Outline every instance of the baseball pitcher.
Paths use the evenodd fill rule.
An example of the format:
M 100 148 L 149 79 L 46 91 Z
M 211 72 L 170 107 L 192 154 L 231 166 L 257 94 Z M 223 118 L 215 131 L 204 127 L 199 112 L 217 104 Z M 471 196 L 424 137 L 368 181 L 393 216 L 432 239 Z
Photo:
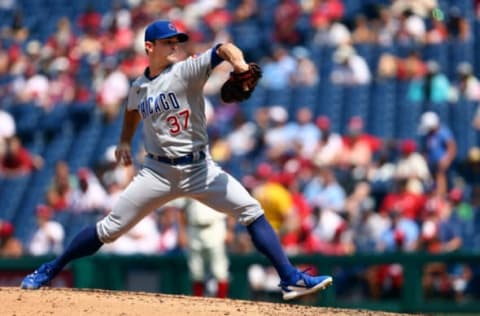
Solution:
M 126 165 L 132 164 L 131 142 L 137 126 L 143 120 L 143 132 L 146 155 L 143 166 L 115 204 L 110 214 L 93 226 L 87 227 L 77 235 L 61 256 L 42 265 L 22 281 L 21 287 L 25 289 L 37 289 L 47 284 L 72 260 L 95 253 L 102 245 L 113 241 L 131 228 L 150 212 L 171 200 L 180 197 L 193 198 L 218 211 L 234 217 L 246 227 L 256 248 L 269 259 L 280 276 L 283 299 L 287 300 L 322 290 L 332 284 L 332 276 L 312 276 L 295 268 L 290 262 L 283 250 L 276 234 L 267 220 L 260 205 L 237 180 L 223 170 L 212 160 L 207 146 L 208 142 L 204 104 L 203 88 L 213 69 L 220 63 L 225 61 L 231 64 L 233 70 L 221 93 L 225 102 L 237 102 L 249 97 L 262 74 L 259 66 L 245 62 L 241 49 L 231 43 L 219 44 L 194 57 L 179 61 L 177 55 L 181 43 L 189 39 L 188 35 L 179 31 L 169 20 L 156 20 L 145 29 L 145 49 L 149 63 L 143 74 L 131 85 L 120 138 L 116 151 L 116 160 Z

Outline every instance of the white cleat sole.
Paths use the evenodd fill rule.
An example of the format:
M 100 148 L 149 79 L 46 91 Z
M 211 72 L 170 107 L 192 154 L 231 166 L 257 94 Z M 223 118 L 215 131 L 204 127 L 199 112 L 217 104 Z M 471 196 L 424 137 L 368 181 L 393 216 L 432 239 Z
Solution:
M 283 295 L 283 299 L 286 300 L 291 300 L 301 296 L 307 295 L 315 292 L 323 290 L 327 288 L 332 285 L 333 281 L 332 277 L 329 277 L 322 282 L 311 288 L 307 289 L 302 288 L 302 289 L 295 290 L 288 292 L 284 292 Z

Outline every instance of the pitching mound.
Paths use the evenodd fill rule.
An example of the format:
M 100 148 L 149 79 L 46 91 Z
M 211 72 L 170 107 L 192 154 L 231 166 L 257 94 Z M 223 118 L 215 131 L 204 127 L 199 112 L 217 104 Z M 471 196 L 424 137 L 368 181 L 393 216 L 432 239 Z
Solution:
M 287 316 L 326 315 L 345 316 L 349 315 L 366 316 L 401 315 L 392 313 L 314 307 L 290 304 L 275 304 L 271 303 L 224 299 L 190 297 L 186 296 L 116 291 L 56 289 L 43 289 L 35 291 L 27 291 L 10 287 L 1 287 L 0 292 L 0 315 L 4 316 L 43 315 L 59 315 L 64 316 L 83 315 L 100 316 L 117 315 L 132 316 L 159 315 L 190 316 L 194 315 L 209 316 Z

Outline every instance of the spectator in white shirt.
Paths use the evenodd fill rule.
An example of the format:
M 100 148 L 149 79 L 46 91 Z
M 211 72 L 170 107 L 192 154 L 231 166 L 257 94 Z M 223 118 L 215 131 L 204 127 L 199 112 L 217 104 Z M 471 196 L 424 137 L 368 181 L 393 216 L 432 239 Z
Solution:
M 341 154 L 343 145 L 342 138 L 338 133 L 332 132 L 331 127 L 331 123 L 330 119 L 326 116 L 319 116 L 316 120 L 316 124 L 320 132 L 320 134 L 312 154 L 312 161 L 315 165 L 320 166 L 322 165 L 327 166 L 332 166 L 336 164 L 340 154 Z
M 480 101 L 480 83 L 479 79 L 475 76 L 472 65 L 467 62 L 463 62 L 457 65 L 456 72 L 457 78 L 452 87 L 450 92 L 449 101 L 457 102 L 460 99 L 465 99 L 471 101 Z
M 81 168 L 77 173 L 78 183 L 78 187 L 72 193 L 72 198 L 70 207 L 73 212 L 77 213 L 99 211 L 103 211 L 107 205 L 108 197 L 106 191 L 102 186 L 94 174 L 85 168 Z
M 53 210 L 49 207 L 45 205 L 37 205 L 36 212 L 38 228 L 30 242 L 29 249 L 30 254 L 37 256 L 52 254 L 60 254 L 63 250 L 63 244 L 65 236 L 65 232 L 63 226 L 59 222 L 52 220 Z
M 421 185 L 428 185 L 432 179 L 430 172 L 428 168 L 427 162 L 422 154 L 418 152 L 416 142 L 411 139 L 404 139 L 400 144 L 400 157 L 396 164 L 396 170 L 395 174 L 397 178 L 404 178 L 409 179 L 407 186 L 410 190 L 414 188 L 419 180 Z
M 121 255 L 146 254 L 154 254 L 158 253 L 158 241 L 160 237 L 156 223 L 155 214 L 150 214 L 144 218 L 125 234 L 118 238 L 115 242 L 107 244 L 101 250 L 108 253 L 113 253 Z
M 349 45 L 342 45 L 337 48 L 333 57 L 335 64 L 331 74 L 331 81 L 336 84 L 353 85 L 357 85 L 368 84 L 371 80 L 371 72 L 365 59 L 356 53 L 355 49 Z
M 105 70 L 105 74 L 103 78 L 99 80 L 97 94 L 97 102 L 106 119 L 109 121 L 113 120 L 117 115 L 122 103 L 128 95 L 129 87 L 129 81 L 127 76 L 121 71 L 116 68 L 116 61 L 109 59 L 104 62 Z
M 16 131 L 16 126 L 15 121 L 11 114 L 10 113 L 3 110 L 0 110 L 0 139 L 4 139 L 9 138 L 15 135 Z

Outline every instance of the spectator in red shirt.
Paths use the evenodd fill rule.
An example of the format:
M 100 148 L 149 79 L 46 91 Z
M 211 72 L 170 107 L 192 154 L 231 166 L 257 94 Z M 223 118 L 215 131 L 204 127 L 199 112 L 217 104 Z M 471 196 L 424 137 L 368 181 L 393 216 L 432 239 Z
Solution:
M 425 62 L 421 58 L 420 52 L 416 50 L 412 50 L 406 58 L 397 58 L 397 78 L 401 80 L 408 80 L 422 78 L 427 72 L 427 66 Z
M 302 34 L 297 29 L 297 25 L 298 21 L 301 16 L 301 8 L 297 1 L 289 0 L 283 0 L 276 6 L 274 14 L 275 16 L 274 21 L 275 25 L 274 32 L 274 39 L 278 42 L 287 45 L 296 45 L 300 43 L 302 39 Z
M 49 36 L 45 45 L 46 47 L 50 48 L 58 54 L 63 56 L 67 56 L 73 53 L 73 49 L 76 44 L 76 35 L 75 35 L 68 17 L 61 17 L 57 23 L 56 31 Z
M 112 23 L 108 28 L 103 36 L 102 35 L 103 53 L 107 56 L 113 56 L 118 54 L 121 52 L 126 50 L 132 46 L 133 44 L 135 33 L 128 27 L 122 26 L 115 18 Z
M 313 25 L 316 21 L 323 20 L 327 21 L 329 24 L 333 22 L 342 18 L 344 14 L 344 3 L 340 0 L 318 0 L 314 2 L 314 6 L 311 13 L 311 20 Z
M 23 146 L 19 137 L 15 136 L 7 139 L 6 142 L 6 149 L 4 154 L 0 158 L 0 174 L 7 176 L 19 176 L 27 174 L 35 170 L 40 169 L 43 165 L 43 159 L 39 156 L 35 155 L 31 153 Z
M 78 20 L 78 24 L 81 29 L 86 33 L 95 33 L 99 30 L 100 30 L 102 19 L 102 17 L 100 13 L 96 11 L 93 5 L 89 5 L 85 10 L 80 16 Z
M 373 154 L 379 150 L 381 146 L 381 141 L 374 136 L 364 132 L 364 123 L 362 118 L 358 116 L 354 116 L 349 120 L 347 133 L 343 138 L 343 143 L 341 153 L 339 159 L 342 165 L 367 168 L 373 160 Z
M 419 219 L 425 202 L 425 198 L 423 195 L 413 192 L 407 191 L 407 184 L 408 182 L 406 178 L 398 178 L 394 186 L 394 190 L 386 195 L 382 202 L 379 210 L 381 214 L 387 215 L 392 212 L 400 212 L 403 217 L 410 219 L 415 220 Z
M 145 69 L 148 65 L 148 59 L 144 55 L 136 53 L 135 50 L 131 49 L 126 51 L 124 55 L 125 57 L 120 63 L 119 68 L 121 72 L 122 72 L 131 80 L 139 76 L 143 73 Z
M 20 257 L 23 253 L 23 246 L 19 240 L 14 237 L 14 226 L 8 221 L 4 221 L 0 220 L 0 257 Z

